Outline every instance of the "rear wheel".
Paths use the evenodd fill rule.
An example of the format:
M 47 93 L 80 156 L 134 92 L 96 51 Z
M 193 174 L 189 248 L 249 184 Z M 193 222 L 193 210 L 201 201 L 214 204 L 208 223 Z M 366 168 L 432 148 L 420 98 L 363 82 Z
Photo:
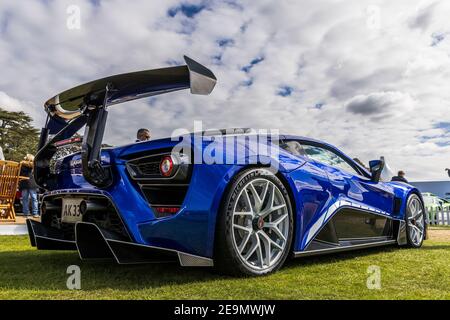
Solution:
M 215 263 L 216 267 L 222 272 L 235 275 L 264 275 L 279 269 L 283 264 L 289 253 L 292 240 L 293 226 L 293 217 L 291 203 L 286 189 L 279 179 L 270 171 L 266 169 L 251 169 L 243 172 L 234 179 L 225 200 L 223 208 L 218 221 Z
M 416 194 L 412 194 L 408 199 L 405 218 L 406 220 L 406 229 L 408 245 L 409 247 L 418 248 L 422 246 L 425 234 L 425 212 L 424 207 L 421 200 Z

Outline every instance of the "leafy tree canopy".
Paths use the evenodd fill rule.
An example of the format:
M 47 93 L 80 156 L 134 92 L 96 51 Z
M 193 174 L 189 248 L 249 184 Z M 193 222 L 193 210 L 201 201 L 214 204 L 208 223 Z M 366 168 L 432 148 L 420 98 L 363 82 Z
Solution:
M 19 161 L 23 160 L 26 154 L 29 153 L 35 155 L 39 139 L 39 130 L 30 125 L 33 119 L 30 116 L 23 112 L 13 112 L 7 111 L 0 107 L 0 145 L 2 148 L 6 160 Z

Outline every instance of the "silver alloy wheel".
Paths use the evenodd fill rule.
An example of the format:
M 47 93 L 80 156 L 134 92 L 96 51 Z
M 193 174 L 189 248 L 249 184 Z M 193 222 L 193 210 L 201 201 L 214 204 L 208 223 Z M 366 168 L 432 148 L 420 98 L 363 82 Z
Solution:
M 420 201 L 417 197 L 412 197 L 408 204 L 408 209 L 407 222 L 410 241 L 416 246 L 420 246 L 424 237 L 425 225 L 423 207 Z
M 240 192 L 234 207 L 232 221 L 232 235 L 234 248 L 243 262 L 248 266 L 254 269 L 261 270 L 266 270 L 277 264 L 285 251 L 289 233 L 290 222 L 288 208 L 284 197 L 281 191 L 274 183 L 267 179 L 263 178 L 258 178 L 247 183 Z

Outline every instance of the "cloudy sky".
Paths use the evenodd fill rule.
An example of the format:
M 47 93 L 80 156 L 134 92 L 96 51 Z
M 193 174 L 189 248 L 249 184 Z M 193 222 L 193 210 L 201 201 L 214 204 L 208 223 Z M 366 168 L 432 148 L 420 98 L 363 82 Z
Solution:
M 218 85 L 211 96 L 192 96 L 186 91 L 111 107 L 106 142 L 123 145 L 134 140 L 136 127 L 150 127 L 154 138 L 169 135 L 175 127 L 193 130 L 193 120 L 202 120 L 206 128 L 246 127 L 279 129 L 283 132 L 322 139 L 340 147 L 348 154 L 366 161 L 384 155 L 392 168 L 406 170 L 409 180 L 447 180 L 444 168 L 450 167 L 450 1 L 375 1 L 262 0 L 254 1 L 215 0 L 209 1 L 149 0 L 69 0 L 0 0 L 0 106 L 9 110 L 24 110 L 33 116 L 37 127 L 44 123 L 43 102 L 57 93 L 78 84 L 108 75 L 184 63 L 182 57 L 184 53 L 211 68 L 218 78 Z M 79 25 L 74 19 L 79 11 L 81 19 Z

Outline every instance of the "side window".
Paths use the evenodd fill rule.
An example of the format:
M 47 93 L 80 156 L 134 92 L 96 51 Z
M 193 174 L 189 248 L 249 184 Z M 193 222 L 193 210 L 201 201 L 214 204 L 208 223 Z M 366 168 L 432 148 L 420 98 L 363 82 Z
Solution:
M 308 156 L 316 161 L 338 168 L 355 175 L 362 175 L 354 169 L 347 161 L 338 155 L 331 151 L 322 147 L 303 144 L 303 150 Z
M 288 141 L 282 144 L 280 144 L 280 147 L 290 153 L 297 156 L 305 156 L 305 153 L 301 144 L 297 141 L 291 140 L 293 141 Z

